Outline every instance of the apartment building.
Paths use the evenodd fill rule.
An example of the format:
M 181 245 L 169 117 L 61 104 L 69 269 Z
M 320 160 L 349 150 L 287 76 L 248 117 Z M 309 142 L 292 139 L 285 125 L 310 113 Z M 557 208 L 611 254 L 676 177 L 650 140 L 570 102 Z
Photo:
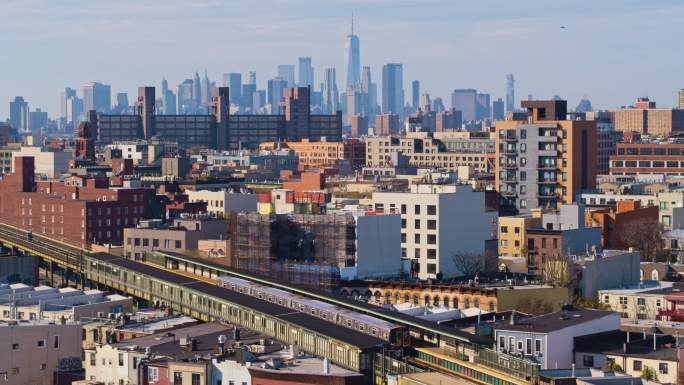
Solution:
M 493 171 L 494 141 L 487 138 L 465 138 L 462 133 L 448 132 L 431 134 L 423 132 L 417 132 L 402 136 L 366 137 L 366 167 L 384 167 L 392 163 L 391 153 L 397 153 L 409 157 L 409 165 L 424 168 L 438 168 L 445 169 L 450 172 L 457 172 L 460 166 L 469 166 L 477 173 L 487 173 Z
M 207 202 L 207 212 L 219 217 L 225 217 L 232 212 L 249 212 L 257 210 L 258 196 L 254 194 L 250 194 L 234 193 L 231 191 L 222 190 L 218 191 L 204 190 L 185 190 L 185 194 L 187 194 L 189 202 Z
M 124 229 L 124 254 L 129 258 L 137 260 L 144 259 L 144 255 L 153 251 L 164 251 L 182 253 L 198 249 L 198 241 L 204 239 L 226 239 L 228 235 L 228 229 L 226 221 L 220 218 L 219 219 L 196 217 L 190 218 L 176 218 L 169 224 L 164 224 L 159 221 L 143 221 L 137 227 Z
M 49 385 L 53 384 L 55 373 L 62 369 L 73 368 L 80 365 L 82 350 L 82 326 L 77 323 L 59 323 L 44 321 L 19 322 L 15 321 L 0 321 L 0 347 L 3 353 L 3 357 L 0 361 L 0 376 L 4 377 L 4 382 L 8 384 L 26 384 Z
M 647 134 L 660 137 L 666 137 L 677 132 L 684 131 L 684 110 L 680 109 L 660 108 L 656 108 L 656 103 L 646 98 L 638 98 L 634 106 L 610 111 L 612 115 L 616 130 L 624 132 L 635 132 Z
M 361 168 L 365 163 L 365 143 L 358 139 L 349 139 L 340 142 L 318 141 L 314 142 L 307 139 L 302 139 L 304 140 L 287 142 L 283 145 L 293 150 L 298 157 L 300 167 L 304 169 L 309 168 L 318 168 L 336 166 L 339 162 L 348 161 L 352 168 L 357 169 Z
M 485 211 L 485 193 L 473 191 L 470 186 L 458 185 L 415 184 L 408 192 L 373 192 L 371 201 L 375 211 L 401 215 L 401 258 L 412 262 L 412 272 L 420 279 L 457 276 L 462 274 L 454 260 L 453 256 L 458 253 L 472 253 L 484 255 L 486 241 L 493 238 L 496 230 L 496 213 Z
M 69 167 L 69 162 L 72 157 L 71 151 L 51 151 L 41 147 L 27 146 L 23 146 L 17 151 L 11 152 L 12 160 L 12 165 L 14 165 L 15 160 L 20 157 L 34 157 L 35 173 L 50 178 L 56 178 L 61 174 L 66 173 Z M 13 166 L 12 171 L 13 173 L 15 171 Z
M 566 120 L 567 102 L 562 100 L 552 101 L 522 101 L 522 107 L 528 110 L 527 120 L 514 120 L 496 121 L 496 187 L 501 197 L 500 205 L 503 209 L 515 212 L 525 213 L 536 208 L 557 208 L 560 203 L 573 203 L 580 191 L 594 188 L 596 183 L 597 141 L 596 121 L 582 120 Z

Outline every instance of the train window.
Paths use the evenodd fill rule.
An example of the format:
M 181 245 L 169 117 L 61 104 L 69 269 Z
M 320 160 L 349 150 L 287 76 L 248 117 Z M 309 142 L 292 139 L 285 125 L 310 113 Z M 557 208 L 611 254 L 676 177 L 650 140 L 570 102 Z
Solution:
M 347 326 L 350 327 L 352 326 L 352 321 L 353 320 L 349 319 L 347 321 Z
M 372 333 L 373 335 L 377 335 L 378 331 L 378 329 L 374 327 L 373 329 L 372 327 Z
M 360 324 L 359 326 L 359 330 L 363 332 L 365 332 L 365 326 L 364 324 Z

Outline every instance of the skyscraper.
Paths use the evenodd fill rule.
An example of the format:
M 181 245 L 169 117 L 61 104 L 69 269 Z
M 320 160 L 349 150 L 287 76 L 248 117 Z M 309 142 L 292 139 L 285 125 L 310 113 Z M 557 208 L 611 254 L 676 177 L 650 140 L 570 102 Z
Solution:
M 14 100 L 10 102 L 10 126 L 13 128 L 24 132 L 28 130 L 28 115 L 29 109 L 28 104 L 22 96 L 18 96 L 14 98 Z
M 401 121 L 403 117 L 404 98 L 403 79 L 403 66 L 399 63 L 389 63 L 383 66 L 382 75 L 382 113 L 396 113 Z
M 183 115 L 190 115 L 196 113 L 197 105 L 193 96 L 194 83 L 192 79 L 186 79 L 177 87 L 177 113 Z
M 257 84 L 256 73 L 255 71 L 249 71 L 248 74 L 248 83 L 246 84 L 251 84 L 255 85 Z
M 412 81 L 412 109 L 417 110 L 419 106 L 420 100 L 420 84 L 419 80 L 416 80 Z
M 476 110 L 476 117 L 478 120 L 489 119 L 491 118 L 491 104 L 490 100 L 491 100 L 490 94 L 482 93 L 478 93 L 476 96 L 477 105 Z
M 368 66 L 364 66 L 362 70 L 361 83 L 361 87 L 363 91 L 366 95 L 366 116 L 369 118 L 368 121 L 374 121 L 377 110 L 377 84 L 372 82 L 371 72 L 371 68 Z
M 47 127 L 48 119 L 48 112 L 44 111 L 37 107 L 36 111 L 30 111 L 28 118 L 28 131 L 35 133 L 39 132 L 41 129 L 45 129 Z
M 515 82 L 513 73 L 506 76 L 506 112 L 511 112 L 515 111 Z
M 314 83 L 314 70 L 312 66 L 312 62 L 311 57 L 300 57 L 298 60 L 298 85 L 301 87 L 308 87 L 312 88 Z
M 497 99 L 497 100 L 493 102 L 493 119 L 496 120 L 503 120 L 505 117 L 505 110 L 504 101 L 500 98 Z
M 254 94 L 257 92 L 255 83 L 242 84 L 242 102 L 245 109 L 249 108 L 253 114 L 256 113 L 254 107 Z
M 295 87 L 295 66 L 288 64 L 282 64 L 278 66 L 278 77 L 282 78 L 287 83 L 287 87 Z
M 679 98 L 678 107 L 680 109 L 684 109 L 684 89 L 680 89 L 680 90 L 678 94 Z
M 239 73 L 223 73 L 223 87 L 229 87 L 229 98 L 231 104 L 239 105 L 243 104 L 242 95 L 242 75 Z
M 116 94 L 116 100 L 117 102 L 112 112 L 115 114 L 126 114 L 130 111 L 128 111 L 129 105 L 128 97 L 127 93 L 126 93 L 121 92 Z
M 109 113 L 111 110 L 111 88 L 109 85 L 105 85 L 98 82 L 93 82 L 86 84 L 83 88 L 83 103 L 85 112 L 92 110 L 103 113 Z
M 268 102 L 271 106 L 271 114 L 280 114 L 280 108 L 284 95 L 284 91 L 287 86 L 287 81 L 279 77 L 277 77 L 268 81 Z
M 76 95 L 76 90 L 69 87 L 66 87 L 60 94 L 60 117 L 66 119 L 67 115 L 67 100 L 71 97 L 75 97 Z
M 201 80 L 197 71 L 196 72 L 194 77 L 192 80 L 192 87 L 191 98 L 193 99 L 195 106 L 195 110 L 192 114 L 198 113 L 201 106 Z
M 352 14 L 351 30 L 351 34 L 347 36 L 347 39 L 345 51 L 346 61 L 345 59 L 346 67 L 346 81 L 345 85 L 347 89 L 355 87 L 360 81 L 361 74 L 360 61 L 360 45 L 358 36 L 354 34 L 354 23 L 353 16 Z
M 71 131 L 75 128 L 78 121 L 83 114 L 84 111 L 83 100 L 74 95 L 68 98 L 66 104 L 66 122 L 68 126 L 70 131 Z
M 209 103 L 211 99 L 212 88 L 212 83 L 208 77 L 206 70 L 205 69 L 205 74 L 203 78 L 200 83 L 200 96 L 199 103 L 201 107 L 202 113 L 206 113 Z
M 339 108 L 339 94 L 337 89 L 336 80 L 336 72 L 335 68 L 326 68 L 324 72 L 323 89 L 323 113 L 332 113 L 336 112 Z
M 477 116 L 477 91 L 474 89 L 455 89 L 452 94 L 452 98 L 451 107 L 462 112 L 462 119 L 466 122 L 476 120 Z

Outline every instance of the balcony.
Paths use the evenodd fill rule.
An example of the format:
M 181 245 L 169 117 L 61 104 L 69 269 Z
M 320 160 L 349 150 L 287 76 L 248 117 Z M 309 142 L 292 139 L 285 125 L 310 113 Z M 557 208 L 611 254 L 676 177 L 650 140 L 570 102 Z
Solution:
M 501 195 L 505 197 L 513 197 L 517 196 L 517 193 L 514 191 L 501 191 L 500 194 Z
M 538 178 L 536 182 L 539 184 L 558 184 L 558 183 L 557 179 L 547 178 Z
M 538 170 L 555 170 L 558 168 L 557 164 L 539 164 L 537 167 Z
M 516 163 L 504 163 L 499 166 L 505 169 L 516 169 L 518 168 L 518 164 Z
M 541 198 L 556 198 L 558 197 L 558 193 L 554 191 L 539 191 L 538 193 L 538 197 Z

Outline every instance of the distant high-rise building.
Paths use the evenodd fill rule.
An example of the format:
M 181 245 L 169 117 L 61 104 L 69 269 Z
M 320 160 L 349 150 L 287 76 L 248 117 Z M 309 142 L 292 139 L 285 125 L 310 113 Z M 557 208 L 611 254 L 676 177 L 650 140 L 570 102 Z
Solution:
M 474 89 L 455 89 L 452 94 L 452 98 L 451 107 L 462 112 L 462 119 L 467 122 L 472 121 L 477 119 L 477 91 Z
M 121 92 L 116 94 L 116 104 L 113 109 L 111 113 L 118 114 L 125 114 L 129 113 L 128 108 L 129 110 L 129 104 L 128 97 L 127 93 Z
M 161 104 L 160 108 L 158 108 L 156 112 L 159 114 L 166 114 L 167 108 L 167 102 L 166 97 L 168 90 L 169 92 L 168 85 L 168 81 L 167 81 L 164 76 L 161 82 Z
M 192 91 L 191 96 L 194 101 L 196 107 L 194 113 L 199 113 L 202 107 L 201 102 L 201 94 L 202 90 L 201 85 L 201 80 L 197 71 L 196 72 L 194 77 L 192 80 Z
M 278 77 L 282 78 L 287 83 L 287 87 L 295 87 L 295 66 L 288 64 L 284 64 L 282 65 L 278 65 Z
M 16 96 L 13 101 L 10 102 L 10 126 L 15 129 L 24 132 L 28 130 L 28 115 L 29 109 L 28 104 L 23 97 L 19 96 Z
M 36 111 L 30 111 L 28 118 L 28 131 L 35 133 L 39 132 L 42 129 L 46 128 L 48 123 L 48 113 L 44 111 L 37 107 Z
M 399 132 L 401 127 L 400 122 L 398 115 L 391 113 L 384 113 L 376 115 L 374 129 L 373 133 L 378 136 L 384 136 L 391 135 L 395 134 Z
M 575 112 L 579 112 L 584 113 L 593 111 L 593 108 L 591 102 L 588 98 L 584 97 L 580 100 L 580 101 L 575 109 Z
M 445 107 L 443 101 L 441 97 L 436 97 L 433 101 L 432 106 L 433 104 L 433 106 L 432 110 L 435 112 L 441 112 L 445 110 Z
M 680 89 L 680 90 L 678 94 L 679 98 L 678 107 L 680 109 L 684 109 L 684 89 Z
M 389 63 L 383 66 L 382 77 L 382 113 L 394 113 L 398 115 L 400 121 L 403 116 L 404 100 L 403 77 L 403 66 L 399 63 Z
M 255 85 L 257 84 L 256 73 L 255 71 L 249 71 L 248 74 L 248 84 L 252 84 Z
M 266 99 L 267 93 L 266 95 L 266 90 L 255 90 L 255 91 L 251 93 L 252 97 L 252 101 L 251 108 L 254 114 L 256 114 L 260 113 L 261 109 L 266 105 Z
M 419 108 L 420 98 L 420 84 L 419 80 L 416 80 L 412 81 L 412 108 L 415 110 Z
M 66 118 L 67 116 L 67 102 L 68 98 L 77 96 L 76 95 L 76 90 L 69 87 L 66 87 L 60 94 L 60 117 L 62 118 Z
M 231 104 L 239 105 L 243 104 L 242 93 L 242 73 L 224 73 L 223 76 L 223 87 L 229 87 L 229 98 Z
M 506 76 L 506 112 L 511 112 L 515 111 L 515 82 L 513 73 Z
M 308 87 L 312 88 L 314 83 L 314 69 L 313 69 L 311 57 L 300 57 L 298 60 L 298 85 L 301 87 Z
M 368 118 L 368 122 L 374 121 L 374 118 L 377 111 L 377 84 L 372 82 L 371 71 L 370 66 L 364 66 L 362 70 L 361 83 L 361 87 L 363 91 L 366 95 L 366 115 L 369 119 Z
M 505 108 L 504 101 L 500 98 L 497 99 L 497 100 L 493 102 L 493 119 L 496 120 L 503 120 L 505 117 Z
M 163 96 L 163 115 L 177 115 L 176 103 L 177 104 L 176 98 L 176 94 L 172 91 L 167 89 Z
M 347 38 L 345 53 L 346 58 L 345 62 L 346 66 L 346 81 L 345 85 L 347 89 L 355 87 L 361 81 L 360 52 L 360 45 L 358 36 L 354 32 L 354 22 L 352 14 L 351 31 Z
M 428 93 L 424 93 L 421 95 L 419 107 L 422 111 L 426 112 L 430 112 L 432 110 L 431 101 L 430 95 Z
M 197 105 L 195 100 L 193 97 L 193 84 L 194 84 L 192 79 L 186 79 L 177 87 L 177 113 L 181 115 L 186 115 L 195 114 L 197 111 Z
M 478 120 L 489 119 L 491 118 L 491 104 L 490 100 L 491 100 L 490 94 L 482 93 L 478 93 L 476 97 L 477 103 L 476 114 Z
M 277 77 L 268 81 L 268 102 L 271 106 L 271 114 L 280 114 L 280 107 L 283 100 L 284 95 L 284 91 L 288 84 L 286 80 L 279 77 Z
M 72 131 L 76 127 L 77 123 L 83 114 L 84 110 L 83 100 L 76 96 L 72 96 L 67 99 L 66 110 L 66 122 Z
M 111 110 L 111 86 L 95 82 L 87 83 L 83 88 L 83 102 L 85 112 L 93 110 L 102 113 L 109 113 Z
M 323 105 L 322 105 L 324 113 L 332 113 L 336 112 L 339 108 L 339 94 L 336 83 L 336 72 L 335 68 L 326 68 L 324 72 L 323 87 Z
M 206 113 L 209 103 L 211 96 L 213 85 L 208 76 L 205 69 L 205 73 L 200 83 L 200 98 L 199 103 L 202 109 L 202 113 Z
M 242 98 L 245 109 L 249 108 L 254 114 L 254 95 L 256 91 L 256 84 L 254 83 L 242 84 Z

